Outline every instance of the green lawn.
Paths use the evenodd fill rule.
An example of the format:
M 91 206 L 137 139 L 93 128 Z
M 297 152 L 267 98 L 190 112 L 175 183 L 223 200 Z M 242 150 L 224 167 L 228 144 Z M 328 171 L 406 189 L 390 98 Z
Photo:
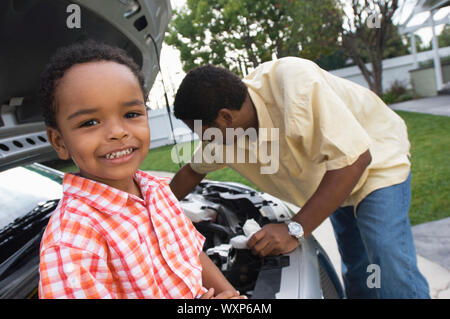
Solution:
M 412 178 L 412 197 L 410 215 L 412 225 L 444 218 L 450 216 L 450 204 L 449 200 L 450 194 L 450 117 L 415 113 L 410 112 L 398 111 L 397 113 L 404 119 L 407 124 L 409 137 L 411 144 Z
M 397 113 L 404 119 L 408 127 L 408 132 L 411 145 L 412 177 L 412 196 L 410 218 L 413 225 L 440 219 L 450 216 L 450 205 L 449 201 L 450 193 L 450 117 L 399 111 Z M 171 150 L 173 146 L 170 145 L 150 150 L 145 160 L 141 166 L 142 170 L 150 170 L 174 172 L 178 171 L 178 165 L 171 159 Z M 253 184 L 231 169 L 228 168 L 208 174 L 207 178 L 213 180 L 239 182 L 257 188 Z M 67 172 L 73 170 L 74 166 L 57 167 Z M 195 148 L 191 145 L 191 151 Z

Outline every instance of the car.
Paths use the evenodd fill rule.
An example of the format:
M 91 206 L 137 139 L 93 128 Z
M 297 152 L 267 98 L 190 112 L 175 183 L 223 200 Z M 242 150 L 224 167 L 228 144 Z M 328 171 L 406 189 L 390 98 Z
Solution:
M 159 52 L 170 16 L 171 9 L 169 0 L 98 0 L 94 1 L 82 0 L 73 1 L 53 0 L 19 1 L 7 0 L 0 2 L 0 40 L 8 50 L 0 50 L 0 65 L 2 70 L 0 84 L 1 111 L 0 116 L 0 195 L 2 205 L 0 209 L 0 298 L 38 298 L 37 287 L 39 279 L 39 249 L 42 236 L 49 219 L 62 197 L 63 172 L 42 164 L 55 159 L 56 155 L 47 140 L 44 123 L 36 102 L 36 93 L 40 73 L 49 57 L 57 47 L 88 37 L 124 48 L 142 68 L 148 89 L 152 86 L 159 68 Z M 251 298 L 268 299 L 345 298 L 344 291 L 334 268 L 326 252 L 312 235 L 302 240 L 301 245 L 289 254 L 260 258 L 247 249 L 244 242 L 237 240 L 248 234 L 246 226 L 261 227 L 268 223 L 282 223 L 293 215 L 299 208 L 270 195 L 239 183 L 223 182 L 204 180 L 180 203 L 185 213 L 192 221 L 194 225 L 206 238 L 204 250 L 237 290 Z M 77 23 L 68 24 L 69 18 L 78 12 L 81 16 L 80 28 L 76 29 Z

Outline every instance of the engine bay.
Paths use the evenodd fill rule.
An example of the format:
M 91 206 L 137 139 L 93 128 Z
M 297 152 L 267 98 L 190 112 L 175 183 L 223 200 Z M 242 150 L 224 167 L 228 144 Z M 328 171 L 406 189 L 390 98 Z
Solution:
M 284 203 L 269 194 L 258 192 L 241 184 L 219 182 L 204 182 L 199 184 L 193 192 L 180 202 L 186 215 L 190 218 L 196 228 L 205 238 L 204 250 L 225 276 L 236 289 L 250 297 L 256 298 L 261 296 L 255 295 L 254 291 L 263 291 L 260 289 L 254 290 L 258 282 L 264 282 L 263 275 L 268 269 L 271 273 L 289 265 L 289 256 L 273 256 L 262 258 L 253 254 L 251 250 L 247 249 L 243 240 L 246 236 L 245 227 L 250 221 L 262 227 L 269 223 L 284 222 L 292 213 Z M 275 282 L 269 286 L 276 286 L 280 276 L 275 276 Z

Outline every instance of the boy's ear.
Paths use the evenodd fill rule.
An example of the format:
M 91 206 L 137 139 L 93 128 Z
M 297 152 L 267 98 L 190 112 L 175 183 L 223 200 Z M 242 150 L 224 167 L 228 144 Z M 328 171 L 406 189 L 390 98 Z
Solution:
M 50 143 L 57 153 L 60 159 L 65 160 L 66 160 L 70 159 L 70 155 L 65 145 L 62 137 L 60 132 L 56 129 L 51 127 L 47 127 L 47 136 Z

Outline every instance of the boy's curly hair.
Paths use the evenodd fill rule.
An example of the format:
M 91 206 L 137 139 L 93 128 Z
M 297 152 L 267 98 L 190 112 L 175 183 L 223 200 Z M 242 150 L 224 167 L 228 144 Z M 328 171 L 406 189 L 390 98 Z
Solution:
M 87 40 L 82 42 L 72 44 L 58 49 L 50 59 L 41 75 L 41 79 L 40 88 L 38 94 L 43 113 L 45 124 L 50 127 L 57 128 L 56 117 L 57 106 L 55 100 L 55 91 L 61 78 L 64 76 L 65 72 L 75 64 L 84 63 L 95 61 L 112 61 L 127 66 L 137 78 L 146 101 L 148 93 L 146 90 L 144 77 L 139 66 L 127 54 L 125 50 L 92 40 Z
M 201 120 L 206 124 L 213 124 L 218 115 L 219 110 L 222 108 L 234 109 L 239 110 L 244 102 L 247 94 L 247 88 L 240 78 L 230 71 L 224 68 L 212 65 L 204 65 L 196 68 L 190 71 L 183 80 L 176 94 L 174 105 L 174 114 L 178 119 L 187 120 L 193 120 L 197 119 Z

